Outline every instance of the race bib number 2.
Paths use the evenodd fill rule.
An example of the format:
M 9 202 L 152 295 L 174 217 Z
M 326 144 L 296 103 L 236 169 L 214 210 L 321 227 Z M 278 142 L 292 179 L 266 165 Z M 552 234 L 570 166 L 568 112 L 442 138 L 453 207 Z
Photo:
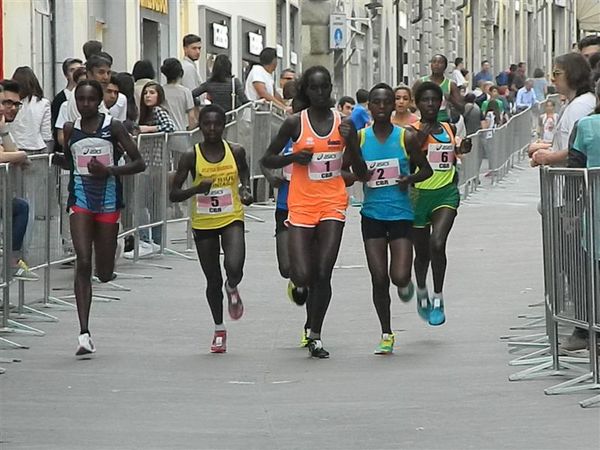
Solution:
M 343 152 L 323 152 L 313 154 L 311 162 L 309 163 L 308 170 L 309 179 L 317 181 L 318 180 L 325 180 L 337 177 L 341 175 Z
M 455 160 L 455 155 L 454 148 L 453 144 L 429 144 L 428 149 L 428 159 L 431 166 L 433 170 L 444 171 L 448 171 L 453 167 Z
M 208 194 L 198 194 L 196 197 L 196 210 L 198 214 L 219 214 L 233 211 L 233 196 L 230 188 L 220 188 L 211 190 Z
M 398 163 L 398 159 L 384 159 L 386 160 L 367 161 L 367 165 L 368 169 L 374 171 L 370 179 L 367 183 L 367 186 L 371 188 L 378 188 L 397 184 L 400 173 L 400 168 Z

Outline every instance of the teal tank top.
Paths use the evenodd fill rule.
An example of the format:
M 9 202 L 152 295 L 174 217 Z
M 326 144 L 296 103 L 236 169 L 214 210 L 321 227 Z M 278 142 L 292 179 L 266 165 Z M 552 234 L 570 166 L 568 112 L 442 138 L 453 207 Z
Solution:
M 397 178 L 401 175 L 410 176 L 410 164 L 405 145 L 405 130 L 395 125 L 392 131 L 384 143 L 379 142 L 374 133 L 372 126 L 359 131 L 361 153 L 368 167 L 373 173 L 370 180 L 363 185 L 364 199 L 361 214 L 366 217 L 373 219 L 390 221 L 397 220 L 414 220 L 414 214 L 408 191 L 401 190 L 397 184 Z

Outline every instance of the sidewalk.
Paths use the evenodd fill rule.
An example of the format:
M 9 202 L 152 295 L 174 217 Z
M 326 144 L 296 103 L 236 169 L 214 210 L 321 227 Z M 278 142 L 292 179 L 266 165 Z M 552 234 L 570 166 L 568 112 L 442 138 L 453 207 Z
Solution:
M 24 361 L 6 366 L 7 372 L 0 377 L 0 449 L 16 449 L 315 449 L 541 449 L 596 448 L 600 439 L 600 416 L 597 409 L 584 410 L 576 403 L 593 393 L 548 397 L 542 391 L 557 379 L 509 383 L 508 376 L 519 369 L 506 365 L 511 358 L 500 339 L 531 304 L 542 300 L 541 230 L 536 206 L 538 198 L 538 171 L 524 166 L 510 174 L 501 185 L 481 190 L 463 204 L 450 239 L 446 296 L 447 324 L 438 328 L 429 327 L 417 317 L 415 303 L 404 305 L 393 295 L 393 325 L 398 341 L 395 355 L 381 358 L 372 354 L 379 338 L 378 322 L 371 302 L 370 281 L 362 246 L 358 209 L 352 208 L 333 281 L 334 295 L 324 328 L 324 343 L 332 355 L 330 360 L 310 360 L 305 349 L 297 348 L 304 319 L 303 310 L 290 303 L 276 268 L 273 211 L 253 208 L 251 214 L 264 218 L 267 223 L 247 222 L 247 260 L 241 290 L 247 313 L 239 323 L 227 322 L 229 351 L 225 356 L 208 354 L 213 329 L 204 295 L 205 283 L 198 263 L 167 257 L 161 262 L 173 266 L 172 270 L 123 267 L 121 271 L 152 274 L 152 280 L 117 280 L 133 290 L 119 294 L 123 301 L 93 304 L 91 328 L 99 352 L 93 361 L 75 361 L 74 354 L 78 329 L 75 311 L 56 312 L 61 322 L 37 324 L 48 333 L 44 338 L 17 338 L 31 346 L 30 350 L 0 351 L 0 357 L 18 357 Z M 69 284 L 70 272 L 57 270 L 57 284 Z

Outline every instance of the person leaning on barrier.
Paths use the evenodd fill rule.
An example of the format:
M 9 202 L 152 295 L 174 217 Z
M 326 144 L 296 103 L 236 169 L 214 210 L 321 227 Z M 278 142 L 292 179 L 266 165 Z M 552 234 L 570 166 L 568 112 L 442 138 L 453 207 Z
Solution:
M 26 281 L 37 281 L 39 278 L 35 273 L 31 271 L 23 259 L 21 254 L 24 237 L 27 227 L 29 215 L 29 205 L 24 199 L 18 198 L 13 198 L 12 203 L 12 258 L 11 262 L 13 270 L 13 278 Z M 12 139 L 7 127 L 4 115 L 5 100 L 2 86 L 0 84 L 0 137 L 1 141 L 0 150 L 0 163 L 7 163 L 20 166 L 25 167 L 30 163 L 26 152 L 18 150 Z
M 559 93 L 567 98 L 567 103 L 562 112 L 556 127 L 552 143 L 539 140 L 531 144 L 528 151 L 532 166 L 543 165 L 565 165 L 568 157 L 568 151 L 569 137 L 577 121 L 591 113 L 596 106 L 596 100 L 591 87 L 591 70 L 586 60 L 582 55 L 575 53 L 568 53 L 555 58 L 552 74 L 552 81 Z
M 71 233 L 76 256 L 75 277 L 74 287 L 80 327 L 76 357 L 86 356 L 96 351 L 91 339 L 88 326 L 92 295 L 92 254 L 95 254 L 95 271 L 100 282 L 108 282 L 114 278 L 114 268 L 120 212 L 123 207 L 122 188 L 120 176 L 136 174 L 145 170 L 145 164 L 134 141 L 130 137 L 122 123 L 99 110 L 104 94 L 101 86 L 96 80 L 85 80 L 78 84 L 74 94 L 80 118 L 64 125 L 65 154 L 54 153 L 52 163 L 70 171 L 68 207 Z M 130 161 L 119 165 L 123 151 L 128 155 Z
M 592 115 L 580 119 L 575 126 L 570 137 L 567 165 L 570 168 L 582 168 L 593 169 L 600 168 L 600 147 L 597 145 L 600 140 L 600 81 L 595 85 L 595 93 L 598 100 L 598 105 Z M 583 350 L 589 346 L 589 335 L 587 330 L 576 327 L 571 335 L 560 345 L 559 349 L 564 355 L 569 352 Z M 596 236 L 596 249 L 592 249 L 595 253 L 595 259 L 598 265 L 600 258 L 600 236 Z M 579 269 L 583 272 L 584 268 Z M 597 222 L 598 216 L 595 217 Z

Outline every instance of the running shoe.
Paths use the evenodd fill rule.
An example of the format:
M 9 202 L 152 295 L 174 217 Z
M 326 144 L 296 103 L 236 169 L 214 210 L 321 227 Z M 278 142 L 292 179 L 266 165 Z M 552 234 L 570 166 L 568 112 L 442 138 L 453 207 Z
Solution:
M 417 310 L 418 314 L 425 322 L 429 322 L 429 316 L 431 308 L 431 305 L 428 294 L 429 293 L 421 294 L 417 290 Z
M 310 339 L 307 346 L 311 357 L 322 359 L 326 359 L 329 358 L 329 352 L 324 349 L 322 343 L 321 339 Z
M 239 292 L 237 288 L 230 288 L 227 281 L 225 284 L 225 289 L 228 299 L 228 310 L 230 317 L 234 320 L 238 320 L 242 317 L 244 312 L 244 308 Z
M 78 347 L 76 351 L 76 357 L 81 358 L 89 357 L 96 352 L 96 349 L 91 338 L 89 333 L 84 333 L 78 336 Z
M 379 355 L 383 355 L 392 354 L 395 340 L 395 337 L 393 333 L 392 334 L 384 333 L 382 337 L 378 346 L 374 352 L 374 354 Z
M 303 330 L 301 335 L 300 348 L 306 348 L 309 342 L 308 333 L 309 335 L 308 330 L 304 329 Z
M 212 343 L 210 349 L 210 353 L 226 353 L 226 339 L 227 335 L 225 329 L 220 331 L 215 331 Z
M 31 270 L 24 261 L 20 259 L 17 263 L 17 265 L 13 274 L 13 278 L 23 281 L 38 281 L 40 277 Z
M 398 287 L 398 293 L 400 300 L 406 303 L 411 301 L 414 295 L 415 291 L 414 283 L 410 280 L 408 285 L 404 287 Z
M 443 299 L 434 297 L 432 303 L 429 313 L 428 323 L 432 326 L 438 326 L 444 324 L 446 320 L 444 310 L 444 304 Z

